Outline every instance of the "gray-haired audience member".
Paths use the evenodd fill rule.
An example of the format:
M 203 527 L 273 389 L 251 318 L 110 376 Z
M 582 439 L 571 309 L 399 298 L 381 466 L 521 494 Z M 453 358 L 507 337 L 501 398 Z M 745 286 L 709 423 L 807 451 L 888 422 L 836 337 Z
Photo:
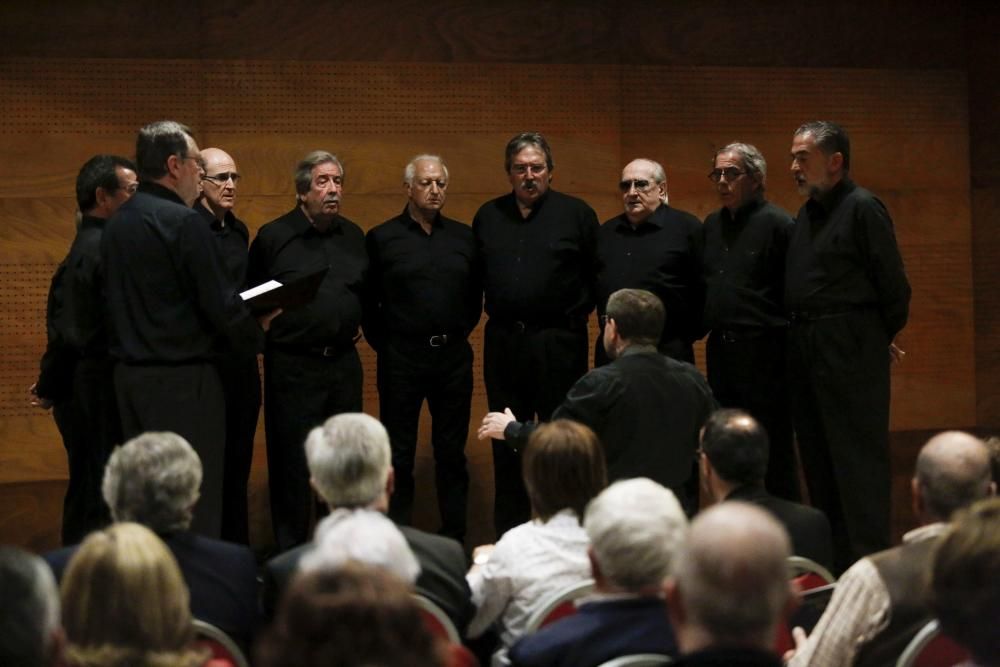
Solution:
M 692 523 L 687 542 L 682 548 L 672 577 L 665 586 L 671 619 L 683 656 L 676 661 L 676 665 L 739 665 L 749 667 L 780 667 L 782 661 L 773 651 L 773 643 L 780 618 L 796 603 L 788 574 L 787 559 L 790 555 L 790 542 L 782 526 L 767 512 L 752 505 L 736 501 L 716 505 L 698 515 Z
M 992 481 L 989 452 L 981 440 L 964 432 L 950 431 L 933 436 L 920 451 L 911 487 L 913 511 L 921 527 L 904 534 L 902 545 L 861 559 L 843 574 L 825 612 L 807 641 L 799 628 L 794 631 L 798 648 L 789 663 L 792 667 L 840 665 L 875 666 L 893 662 L 910 640 L 932 616 L 929 606 L 929 582 L 926 574 L 930 567 L 934 552 L 954 513 L 996 492 Z
M 420 573 L 420 566 L 402 534 L 393 522 L 379 511 L 364 508 L 354 509 L 341 508 L 334 511 L 317 526 L 312 549 L 300 560 L 300 571 L 307 572 L 323 569 L 333 570 L 350 561 L 354 561 L 381 568 L 409 584 L 413 584 Z
M 0 599 L 3 603 L 0 607 L 0 665 L 15 667 L 55 667 L 61 665 L 65 638 L 60 622 L 60 610 L 59 595 L 52 573 L 41 558 L 15 547 L 3 546 L 0 550 Z
M 345 413 L 331 417 L 310 432 L 304 446 L 313 487 L 331 510 L 368 509 L 385 513 L 388 508 L 394 479 L 388 433 L 377 419 L 362 413 Z M 431 534 L 406 526 L 399 526 L 401 532 L 420 565 L 420 575 L 416 582 L 416 591 L 434 602 L 445 611 L 461 632 L 474 612 L 471 602 L 471 594 L 465 579 L 466 559 L 461 545 L 451 539 Z M 273 615 L 281 595 L 300 566 L 300 561 L 314 546 L 315 542 L 291 550 L 268 561 L 264 570 L 263 606 L 266 614 Z
M 701 480 L 709 498 L 715 502 L 726 500 L 741 500 L 762 507 L 770 512 L 783 524 L 791 539 L 794 554 L 811 559 L 829 569 L 833 567 L 830 524 L 820 510 L 772 496 L 764 486 L 769 457 L 770 438 L 763 426 L 745 411 L 730 408 L 716 411 L 707 420 L 701 435 Z
M 149 432 L 132 439 L 113 451 L 106 467 L 102 490 L 114 521 L 140 523 L 156 533 L 168 547 L 176 559 L 190 592 L 192 616 L 214 624 L 241 641 L 249 642 L 258 621 L 256 567 L 254 555 L 247 547 L 201 536 L 190 531 L 192 516 L 199 498 L 203 475 L 200 457 L 183 437 L 171 432 Z M 53 552 L 44 556 L 60 580 L 70 557 L 77 551 L 76 547 Z
M 264 404 L 271 517 L 277 548 L 284 551 L 307 541 L 310 536 L 311 517 L 318 508 L 309 486 L 309 474 L 301 447 L 310 429 L 334 414 L 362 411 L 363 368 L 355 345 L 362 322 L 362 303 L 369 265 L 361 228 L 342 215 L 345 168 L 336 156 L 321 149 L 307 154 L 298 164 L 294 175 L 296 198 L 294 209 L 261 227 L 249 249 L 248 282 L 255 286 L 273 279 L 283 283 L 295 281 L 328 267 L 315 297 L 309 303 L 277 317 L 268 333 L 264 359 Z
M 583 525 L 591 543 L 589 551 L 596 595 L 580 607 L 577 613 L 520 640 L 508 653 L 512 664 L 521 667 L 591 667 L 623 655 L 646 653 L 676 655 L 677 648 L 662 596 L 663 582 L 672 571 L 676 554 L 687 537 L 687 519 L 673 492 L 648 479 L 636 478 L 615 482 L 588 504 Z

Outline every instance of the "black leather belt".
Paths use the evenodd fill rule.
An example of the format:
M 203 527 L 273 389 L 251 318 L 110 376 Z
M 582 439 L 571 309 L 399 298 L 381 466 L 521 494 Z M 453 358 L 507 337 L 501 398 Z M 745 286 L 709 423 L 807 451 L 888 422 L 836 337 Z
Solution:
M 586 320 L 579 320 L 568 318 L 560 318 L 552 320 L 540 321 L 534 321 L 498 319 L 491 318 L 489 322 L 497 326 L 521 334 L 540 331 L 547 329 L 559 329 L 573 331 L 586 328 Z
M 792 323 L 798 323 L 835 318 L 859 311 L 868 310 L 874 306 L 847 306 L 843 307 L 836 307 L 821 309 L 798 309 L 789 312 L 789 321 Z

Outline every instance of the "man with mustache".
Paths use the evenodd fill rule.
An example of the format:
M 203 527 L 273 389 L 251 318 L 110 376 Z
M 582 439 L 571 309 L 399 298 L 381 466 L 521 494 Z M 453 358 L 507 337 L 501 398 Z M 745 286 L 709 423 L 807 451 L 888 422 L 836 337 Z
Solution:
M 311 491 L 303 444 L 310 429 L 336 413 L 362 411 L 363 371 L 355 345 L 362 316 L 362 299 L 368 264 L 362 229 L 339 214 L 345 170 L 336 156 L 326 151 L 312 151 L 298 165 L 295 174 L 297 196 L 295 209 L 262 227 L 251 245 L 248 270 L 249 284 L 256 285 L 272 279 L 285 284 L 325 268 L 329 268 L 313 301 L 275 317 L 265 348 L 265 419 L 272 521 L 278 548 L 283 551 L 309 540 L 311 510 L 316 506 Z
M 240 354 L 234 350 L 220 350 L 217 362 L 226 402 L 226 440 L 223 477 L 222 539 L 243 544 L 249 544 L 248 523 L 247 488 L 251 467 L 255 435 L 261 403 L 260 379 L 256 354 Z M 201 150 L 205 172 L 202 177 L 202 192 L 194 208 L 199 211 L 219 241 L 222 252 L 225 272 L 236 290 L 247 289 L 247 266 L 249 235 L 246 225 L 234 215 L 233 210 L 241 177 L 233 158 L 223 150 L 214 147 Z
M 486 313 L 490 317 L 485 329 L 484 376 L 490 411 L 501 412 L 508 407 L 523 419 L 547 421 L 573 384 L 587 371 L 588 342 L 587 319 L 594 305 L 595 280 L 597 272 L 596 237 L 598 222 L 594 210 L 580 199 L 550 190 L 553 167 L 552 152 L 545 138 L 537 132 L 523 132 L 509 140 L 505 153 L 505 171 L 514 191 L 484 204 L 473 219 L 473 229 L 482 266 Z M 502 441 L 493 440 L 495 491 L 494 521 L 497 535 L 529 519 L 530 507 L 521 476 L 520 455 Z
M 889 547 L 890 493 L 889 429 L 890 363 L 903 355 L 892 341 L 906 323 L 911 292 L 887 208 L 874 194 L 856 185 L 850 178 L 850 143 L 846 130 L 825 120 L 802 124 L 793 135 L 791 172 L 801 194 L 810 197 L 800 210 L 790 238 L 786 264 L 784 301 L 791 323 L 788 340 L 789 386 L 793 420 L 810 498 L 829 517 L 833 531 L 836 569 L 842 570 L 860 557 Z
M 409 162 L 404 171 L 404 187 L 409 201 L 399 215 L 367 232 L 366 243 L 371 267 L 364 327 L 366 338 L 379 355 L 377 381 L 381 420 L 390 435 L 395 483 L 389 513 L 397 523 L 410 524 L 414 493 L 413 470 L 420 410 L 425 398 L 433 420 L 431 440 L 434 452 L 437 499 L 442 522 L 440 534 L 462 541 L 466 526 L 466 506 L 469 481 L 464 452 L 471 408 L 473 351 L 466 338 L 479 321 L 482 308 L 482 291 L 475 265 L 476 249 L 470 226 L 442 216 L 449 180 L 448 169 L 440 157 L 420 154 Z

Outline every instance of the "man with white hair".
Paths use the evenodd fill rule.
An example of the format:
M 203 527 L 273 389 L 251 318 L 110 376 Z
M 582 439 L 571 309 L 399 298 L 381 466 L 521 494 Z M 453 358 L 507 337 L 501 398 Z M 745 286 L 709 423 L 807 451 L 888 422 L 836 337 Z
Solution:
M 782 661 L 772 650 L 779 621 L 796 603 L 788 573 L 787 558 L 791 555 L 789 538 L 781 525 L 766 511 L 745 503 L 734 501 L 717 504 L 694 518 L 686 544 L 682 547 L 673 575 L 666 585 L 667 605 L 682 655 L 674 664 L 685 666 L 710 666 L 781 667 Z
M 248 547 L 198 535 L 190 531 L 192 515 L 199 498 L 203 475 L 199 456 L 185 439 L 174 433 L 150 432 L 131 439 L 112 453 L 105 470 L 102 491 L 114 522 L 137 522 L 157 533 L 174 555 L 190 592 L 191 612 L 193 616 L 217 626 L 248 646 L 258 622 L 256 564 L 253 554 Z M 44 557 L 60 580 L 66 567 L 78 546 L 49 553 Z
M 299 568 L 301 572 L 336 569 L 348 562 L 354 561 L 381 568 L 409 584 L 413 585 L 422 570 L 405 538 L 395 524 L 381 512 L 365 508 L 352 509 L 342 508 L 333 511 L 317 526 L 312 549 L 302 557 Z
M 677 649 L 662 595 L 662 583 L 671 572 L 675 555 L 687 535 L 687 519 L 674 493 L 645 477 L 615 482 L 590 502 L 586 509 L 584 528 L 591 542 L 588 552 L 597 594 L 580 607 L 577 613 L 522 639 L 512 647 L 509 657 L 513 665 L 521 667 L 592 667 L 623 655 L 642 653 L 676 655 Z
M 17 548 L 6 546 L 0 548 L 0 599 L 4 600 L 0 608 L 0 665 L 23 667 L 55 667 L 63 664 L 63 653 L 65 637 L 60 621 L 60 606 L 59 595 L 52 573 L 41 558 Z
M 344 413 L 332 417 L 309 433 L 305 448 L 313 488 L 332 510 L 363 508 L 383 513 L 387 512 L 394 481 L 389 440 L 386 429 L 374 417 L 361 413 Z M 451 539 L 424 532 L 411 527 L 401 526 L 400 530 L 420 565 L 421 573 L 416 582 L 415 590 L 442 608 L 461 633 L 474 613 L 471 601 L 471 593 L 465 578 L 467 563 L 461 545 Z M 315 543 L 310 543 L 281 554 L 268 562 L 264 570 L 263 606 L 266 614 L 272 615 L 282 593 L 299 567 L 304 556 L 314 548 Z M 326 523 L 322 522 L 317 529 L 317 540 L 322 538 Z
M 413 474 L 420 410 L 426 399 L 432 420 L 431 443 L 434 451 L 436 489 L 442 534 L 462 542 L 465 534 L 469 479 L 464 455 L 471 409 L 473 352 L 466 338 L 479 322 L 482 306 L 482 290 L 476 264 L 476 246 L 471 227 L 442 215 L 449 182 L 448 168 L 439 156 L 423 154 L 413 158 L 404 169 L 404 187 L 408 200 L 401 214 L 371 229 L 366 236 L 370 270 L 364 316 L 364 334 L 378 355 L 377 384 L 381 419 L 390 435 L 396 484 L 390 505 L 390 517 L 402 524 L 410 524 L 415 490 Z

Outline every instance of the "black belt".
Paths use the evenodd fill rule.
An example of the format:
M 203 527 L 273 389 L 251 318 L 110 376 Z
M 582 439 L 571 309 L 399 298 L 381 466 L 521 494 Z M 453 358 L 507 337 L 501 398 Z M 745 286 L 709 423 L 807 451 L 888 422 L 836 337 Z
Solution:
M 464 336 L 460 334 L 450 333 L 443 333 L 441 334 L 431 334 L 418 336 L 414 335 L 398 335 L 394 334 L 389 337 L 392 342 L 401 343 L 407 346 L 418 348 L 441 348 L 458 342 L 464 340 Z
M 756 339 L 770 335 L 778 335 L 785 331 L 785 327 L 752 327 L 738 328 L 718 329 L 713 329 L 712 334 L 723 342 L 728 343 L 733 343 L 741 341 Z
M 518 320 L 490 318 L 489 323 L 495 326 L 513 331 L 520 334 L 535 332 L 547 329 L 558 329 L 572 331 L 586 329 L 586 320 L 581 319 L 566 318 L 557 318 L 550 320 Z
M 844 316 L 852 313 L 867 310 L 869 310 L 875 306 L 858 305 L 860 306 L 849 306 L 813 309 L 798 309 L 789 312 L 789 321 L 792 323 L 798 323 L 835 318 Z
M 355 348 L 355 343 L 362 337 L 359 335 L 349 343 L 342 343 L 333 345 L 321 346 L 314 346 L 290 344 L 270 344 L 268 348 L 280 351 L 289 354 L 303 356 L 329 358 L 338 357 L 346 353 Z

